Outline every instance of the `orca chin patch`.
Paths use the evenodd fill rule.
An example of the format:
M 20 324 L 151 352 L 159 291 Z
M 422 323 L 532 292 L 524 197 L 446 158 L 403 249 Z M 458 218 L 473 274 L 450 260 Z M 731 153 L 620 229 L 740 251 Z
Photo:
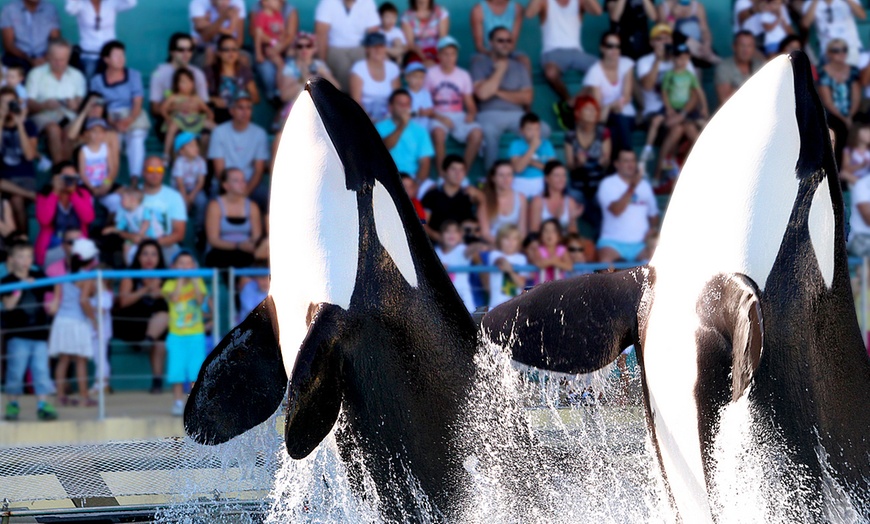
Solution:
M 417 288 L 418 282 L 416 268 L 410 250 L 406 233 L 395 202 L 389 192 L 377 179 L 374 185 L 372 199 L 373 213 L 378 239 L 397 267 L 404 278 L 412 287 Z

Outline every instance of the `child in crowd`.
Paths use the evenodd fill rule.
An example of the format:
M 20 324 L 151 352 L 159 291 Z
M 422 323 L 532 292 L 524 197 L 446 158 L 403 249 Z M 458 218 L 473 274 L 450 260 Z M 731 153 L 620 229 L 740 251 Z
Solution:
M 24 84 L 25 80 L 25 71 L 23 67 L 17 66 L 10 66 L 6 68 L 3 85 L 13 88 L 22 104 L 26 102 L 28 98 L 28 94 Z
M 30 369 L 34 389 L 37 396 L 37 417 L 41 420 L 54 420 L 58 416 L 52 405 L 47 402 L 47 396 L 54 391 L 49 369 L 48 344 L 47 346 L 49 318 L 44 307 L 46 295 L 51 289 L 42 287 L 15 291 L 2 295 L 3 314 L 2 325 L 7 343 L 6 390 L 8 397 L 4 418 L 10 421 L 18 420 L 20 410 L 18 398 L 23 392 L 23 383 L 27 369 Z M 7 262 L 10 273 L 0 280 L 0 285 L 39 280 L 47 277 L 41 270 L 32 268 L 34 258 L 33 247 L 26 243 L 16 243 L 11 245 Z
M 54 297 L 48 308 L 50 314 L 55 315 L 51 328 L 48 345 L 49 356 L 59 358 L 55 370 L 55 381 L 58 399 L 61 405 L 74 405 L 95 406 L 96 402 L 90 398 L 88 391 L 87 364 L 94 353 L 93 332 L 97 325 L 97 315 L 89 300 L 96 293 L 94 280 L 87 280 L 73 283 L 69 282 L 55 285 Z M 74 242 L 71 253 L 70 274 L 91 270 L 96 267 L 99 259 L 99 252 L 94 242 L 90 239 L 80 238 Z M 66 380 L 69 364 L 75 362 L 79 399 L 71 399 L 67 397 Z
M 189 216 L 193 219 L 195 231 L 199 231 L 203 228 L 208 199 L 204 191 L 205 178 L 207 174 L 207 164 L 200 154 L 199 145 L 194 134 L 186 132 L 180 132 L 174 142 L 175 160 L 172 167 L 172 175 L 175 182 L 175 186 L 183 198 L 187 207 Z
M 407 90 L 411 96 L 412 102 L 412 120 L 428 131 L 431 129 L 431 118 L 435 115 L 434 105 L 430 91 L 424 88 L 426 76 L 426 68 L 420 61 L 412 61 L 405 67 L 404 76 L 407 86 Z
M 265 299 L 269 292 L 270 282 L 270 276 L 267 274 L 255 276 L 243 285 L 239 293 L 239 309 L 237 314 L 236 323 L 241 323 L 254 308 L 255 308 Z M 261 269 L 265 269 L 269 266 L 262 262 L 257 262 L 251 267 Z
M 205 101 L 197 95 L 194 77 L 190 70 L 186 68 L 180 68 L 175 71 L 172 81 L 172 91 L 161 104 L 160 113 L 165 121 L 164 160 L 168 163 L 174 142 L 176 134 L 180 132 L 187 132 L 199 137 L 204 142 L 201 146 L 206 147 L 205 131 L 210 131 L 215 127 L 214 114 Z
M 119 161 L 117 149 L 110 147 L 107 137 L 108 123 L 100 118 L 89 118 L 85 124 L 84 145 L 80 148 L 78 156 L 78 167 L 82 183 L 101 204 L 112 213 L 116 213 L 120 206 L 120 196 L 112 193 L 117 175 Z
M 97 394 L 101 388 L 105 390 L 109 390 L 109 380 L 111 373 L 109 357 L 109 347 L 112 336 L 112 317 L 111 313 L 114 297 L 113 289 L 111 281 L 103 278 L 103 289 L 95 289 L 90 301 L 94 314 L 102 319 L 102 335 L 98 333 L 96 324 L 93 331 L 93 341 L 94 355 L 93 353 L 95 379 L 91 389 L 92 393 Z M 103 378 L 99 381 L 100 366 L 102 366 Z M 100 269 L 106 270 L 111 268 L 101 264 Z
M 258 71 L 265 86 L 267 97 L 272 99 L 277 97 L 277 85 L 276 80 L 277 68 L 273 61 L 276 56 L 280 55 L 281 48 L 285 38 L 285 21 L 282 11 L 283 6 L 281 0 L 260 0 L 260 9 L 253 14 L 252 24 L 255 58 Z
M 386 2 L 378 7 L 378 11 L 381 21 L 381 25 L 378 31 L 385 36 L 387 44 L 387 54 L 393 61 L 397 61 L 401 60 L 405 53 L 407 45 L 407 41 L 403 31 L 397 24 L 399 16 L 398 8 L 392 2 Z
M 594 243 L 584 239 L 577 233 L 569 233 L 566 238 L 565 243 L 572 265 L 572 270 L 566 274 L 566 278 L 589 273 L 592 271 L 574 269 L 576 265 L 586 264 L 594 261 Z
M 840 178 L 846 181 L 851 185 L 870 173 L 870 124 L 864 123 L 856 123 L 850 130 L 847 145 L 843 151 L 843 156 L 841 164 Z
M 542 193 L 544 189 L 544 166 L 548 161 L 556 158 L 555 149 L 550 141 L 541 137 L 541 122 L 539 116 L 533 113 L 526 113 L 520 119 L 520 136 L 510 144 L 508 154 L 515 173 L 514 182 L 514 189 L 529 198 L 536 196 Z
M 441 238 L 440 243 L 435 249 L 437 255 L 446 269 L 452 266 L 467 266 L 481 262 L 478 247 L 466 246 L 463 242 L 463 236 L 459 224 L 453 220 L 445 220 L 440 227 Z M 450 273 L 449 276 L 457 292 L 470 313 L 474 313 L 475 307 L 468 272 L 461 273 Z
M 529 252 L 529 258 L 534 265 L 541 269 L 537 283 L 548 282 L 563 278 L 563 272 L 571 271 L 573 264 L 568 251 L 564 243 L 562 229 L 558 219 L 553 218 L 545 221 L 541 224 L 538 237 L 539 239 L 535 246 L 532 246 Z
M 522 293 L 526 284 L 526 277 L 515 270 L 513 266 L 522 266 L 528 263 L 526 256 L 521 253 L 522 241 L 519 230 L 515 225 L 507 224 L 498 230 L 496 237 L 496 249 L 488 254 L 488 264 L 498 267 L 501 273 L 490 273 L 489 278 L 489 288 L 490 294 L 489 307 L 493 308 Z
M 410 199 L 419 218 L 424 222 L 426 218 L 425 210 L 419 198 L 417 198 L 418 190 L 418 185 L 415 179 L 407 173 L 399 173 L 406 193 Z
M 207 294 L 207 289 L 201 278 L 185 278 L 168 279 L 163 285 L 162 293 L 169 307 L 169 321 L 166 345 L 168 358 L 166 378 L 168 383 L 172 384 L 174 399 L 172 414 L 176 416 L 184 415 L 184 384 L 194 382 L 204 361 L 206 342 L 203 312 Z M 173 269 L 182 270 L 196 269 L 196 262 L 192 254 L 186 251 L 180 251 L 172 264 Z
M 769 57 L 778 54 L 781 42 L 789 35 L 795 33 L 790 23 L 787 9 L 783 4 L 783 0 L 763 0 L 761 3 L 761 11 L 757 16 L 764 33 L 764 53 Z
M 691 57 L 688 46 L 681 44 L 675 47 L 675 55 L 673 61 L 673 69 L 665 73 L 662 80 L 662 100 L 665 107 L 665 124 L 669 132 L 662 146 L 661 155 L 662 167 L 675 175 L 678 168 L 673 156 L 682 138 L 686 137 L 693 145 L 705 123 L 706 110 L 701 86 L 696 76 L 688 68 Z
M 103 231 L 103 235 L 117 234 L 124 240 L 123 251 L 123 259 L 128 266 L 132 263 L 132 259 L 135 252 L 135 247 L 147 236 L 151 223 L 150 211 L 143 207 L 144 194 L 141 189 L 125 186 L 120 189 L 121 207 L 115 216 L 115 226 L 106 227 Z

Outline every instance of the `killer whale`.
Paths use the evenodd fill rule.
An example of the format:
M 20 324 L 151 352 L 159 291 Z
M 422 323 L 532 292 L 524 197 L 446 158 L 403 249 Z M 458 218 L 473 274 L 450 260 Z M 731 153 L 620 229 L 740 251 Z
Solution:
M 748 401 L 752 411 L 752 431 L 772 442 L 780 460 L 793 466 L 781 480 L 787 494 L 783 506 L 800 506 L 807 519 L 821 523 L 832 519 L 822 493 L 833 484 L 861 519 L 870 516 L 870 439 L 867 432 L 870 366 L 855 315 L 845 248 L 843 202 L 824 112 L 813 84 L 811 67 L 804 53 L 775 58 L 740 89 L 713 117 L 689 156 L 669 204 L 655 255 L 647 266 L 609 274 L 589 275 L 542 285 L 489 312 L 483 319 L 485 337 L 509 347 L 515 359 L 528 365 L 568 373 L 582 373 L 602 368 L 631 343 L 638 348 L 648 429 L 677 521 L 708 522 L 717 520 L 722 509 L 717 477 L 727 465 L 716 448 L 723 411 L 737 401 Z M 740 480 L 741 471 L 726 471 Z
M 462 466 L 468 444 L 460 435 L 464 404 L 474 370 L 477 329 L 440 263 L 404 190 L 393 161 L 365 113 L 356 103 L 322 79 L 311 79 L 293 107 L 278 150 L 271 197 L 272 250 L 270 295 L 207 357 L 184 412 L 184 427 L 193 440 L 210 445 L 224 442 L 262 422 L 274 413 L 288 392 L 284 442 L 291 458 L 302 458 L 311 453 L 339 421 L 336 434 L 339 450 L 349 469 L 360 463 L 375 483 L 381 516 L 388 521 L 455 520 L 469 480 Z

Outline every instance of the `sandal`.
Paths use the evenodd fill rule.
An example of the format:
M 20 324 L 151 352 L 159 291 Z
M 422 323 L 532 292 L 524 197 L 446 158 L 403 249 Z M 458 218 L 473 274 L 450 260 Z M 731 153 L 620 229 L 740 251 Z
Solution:
M 98 403 L 97 401 L 93 399 L 88 397 L 88 398 L 83 399 L 82 404 L 83 407 L 95 407 L 99 404 Z

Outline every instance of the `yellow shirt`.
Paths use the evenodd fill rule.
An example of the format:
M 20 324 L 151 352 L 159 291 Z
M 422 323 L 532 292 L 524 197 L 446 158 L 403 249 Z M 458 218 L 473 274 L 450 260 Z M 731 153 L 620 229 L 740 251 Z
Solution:
M 177 300 L 173 301 L 171 296 L 175 292 L 178 280 L 172 279 L 165 282 L 162 288 L 162 292 L 167 301 L 169 312 L 169 332 L 176 335 L 204 334 L 203 313 L 202 303 L 197 303 L 194 286 L 195 284 L 204 298 L 208 290 L 200 277 L 196 279 L 182 287 Z

